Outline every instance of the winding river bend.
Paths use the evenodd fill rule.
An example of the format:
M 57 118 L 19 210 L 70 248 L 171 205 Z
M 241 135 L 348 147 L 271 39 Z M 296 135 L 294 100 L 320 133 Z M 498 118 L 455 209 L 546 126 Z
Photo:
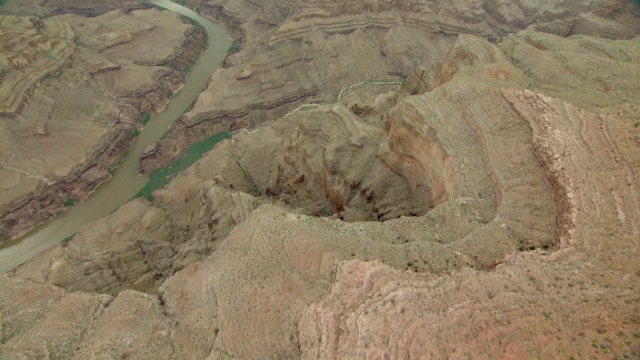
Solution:
M 103 184 L 84 202 L 72 207 L 49 222 L 38 227 L 18 240 L 5 242 L 0 249 L 0 271 L 5 272 L 19 265 L 39 253 L 69 237 L 89 223 L 111 213 L 138 193 L 144 186 L 149 178 L 137 175 L 140 155 L 146 144 L 160 139 L 170 125 L 180 117 L 204 89 L 210 76 L 222 62 L 231 44 L 231 40 L 223 25 L 215 23 L 191 10 L 167 0 L 151 0 L 147 2 L 169 10 L 174 11 L 199 23 L 206 31 L 208 38 L 207 48 L 201 56 L 197 64 L 193 66 L 185 81 L 183 88 L 173 96 L 163 111 L 155 115 L 145 126 L 110 180 Z

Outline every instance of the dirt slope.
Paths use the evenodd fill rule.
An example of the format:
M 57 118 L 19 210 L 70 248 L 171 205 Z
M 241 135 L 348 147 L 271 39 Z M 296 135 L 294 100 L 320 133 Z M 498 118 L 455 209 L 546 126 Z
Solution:
M 581 35 L 567 38 L 531 29 L 506 36 L 496 44 L 474 35 L 457 36 L 438 67 L 413 70 L 401 85 L 363 84 L 343 92 L 340 101 L 302 107 L 254 131 L 238 132 L 153 194 L 153 203 L 139 198 L 82 230 L 75 238 L 31 260 L 3 279 L 4 346 L 8 359 L 45 354 L 64 358 L 109 357 L 156 358 L 383 358 L 637 358 L 640 350 L 640 181 L 640 37 L 626 36 L 619 40 Z M 262 11 L 264 23 L 291 15 L 275 5 Z M 319 5 L 297 21 L 320 18 L 331 11 Z M 236 80 L 224 80 L 216 89 L 233 91 Z M 217 96 L 211 90 L 202 95 L 195 109 Z M 69 302 L 78 306 L 73 321 L 65 316 Z M 592 24 L 624 26 L 601 17 Z M 239 12 L 246 3 L 236 2 L 224 5 Z M 385 4 L 366 4 L 372 12 L 384 10 Z M 232 67 L 213 75 L 218 76 L 241 69 Z M 349 2 L 336 11 L 349 13 Z
M 45 18 L 2 15 L 0 21 L 2 32 L 2 104 L 0 108 L 2 119 L 2 238 L 9 239 L 17 237 L 56 214 L 75 201 L 82 200 L 101 183 L 107 180 L 134 136 L 134 131 L 142 126 L 140 122 L 141 113 L 153 114 L 161 109 L 168 100 L 167 93 L 178 90 L 184 78 L 183 68 L 193 63 L 204 45 L 205 34 L 172 12 L 147 9 L 128 12 L 116 10 L 94 17 L 67 14 Z
M 495 40 L 511 32 L 521 30 L 529 25 L 555 22 L 544 31 L 629 37 L 634 33 L 631 27 L 600 17 L 590 21 L 581 20 L 580 16 L 598 7 L 591 1 L 556 1 L 552 2 L 487 0 L 483 1 L 349 1 L 310 1 L 282 0 L 254 1 L 236 0 L 199 1 L 187 0 L 187 4 L 226 23 L 238 40 L 233 53 L 226 61 L 226 67 L 215 72 L 209 87 L 199 98 L 192 109 L 176 122 L 157 153 L 142 162 L 141 169 L 144 174 L 169 163 L 183 152 L 188 145 L 222 130 L 245 128 L 252 129 L 307 102 L 319 103 L 333 102 L 341 89 L 371 79 L 402 79 L 420 67 L 433 74 L 459 34 L 472 34 Z M 607 10 L 611 17 L 620 18 L 626 9 L 613 5 Z

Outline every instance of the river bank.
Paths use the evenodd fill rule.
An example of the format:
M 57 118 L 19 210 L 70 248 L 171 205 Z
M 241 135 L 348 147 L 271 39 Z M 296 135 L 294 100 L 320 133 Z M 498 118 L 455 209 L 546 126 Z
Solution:
M 222 62 L 231 43 L 224 27 L 211 21 L 188 9 L 168 1 L 157 0 L 151 3 L 178 13 L 200 24 L 208 36 L 207 47 L 200 57 L 198 63 L 191 68 L 181 89 L 174 94 L 164 108 L 149 120 L 137 137 L 113 173 L 109 172 L 100 178 L 105 183 L 92 193 L 100 182 L 94 184 L 93 188 L 87 186 L 84 193 L 74 193 L 68 198 L 81 199 L 84 194 L 86 201 L 68 208 L 63 200 L 58 204 L 50 198 L 39 199 L 44 206 L 29 201 L 20 207 L 23 212 L 18 212 L 9 207 L 4 210 L 7 214 L 15 214 L 3 217 L 3 226 L 10 226 L 15 223 L 26 224 L 21 226 L 21 230 L 5 231 L 15 235 L 2 238 L 17 238 L 16 234 L 28 232 L 29 226 L 46 221 L 62 210 L 68 209 L 53 220 L 33 230 L 22 238 L 4 243 L 0 249 L 0 261 L 3 272 L 10 269 L 41 251 L 75 233 L 83 226 L 91 221 L 108 214 L 130 199 L 144 187 L 148 179 L 137 175 L 140 155 L 147 144 L 160 139 L 167 129 L 193 102 L 205 87 L 211 74 Z M 114 147 L 108 154 L 113 157 L 113 167 L 118 163 L 129 142 L 123 141 L 121 145 Z M 50 204 L 54 204 L 53 211 L 42 211 Z M 40 214 L 33 221 L 29 211 Z M 131 138 L 137 127 L 128 128 Z M 109 145 L 120 144 L 113 142 Z

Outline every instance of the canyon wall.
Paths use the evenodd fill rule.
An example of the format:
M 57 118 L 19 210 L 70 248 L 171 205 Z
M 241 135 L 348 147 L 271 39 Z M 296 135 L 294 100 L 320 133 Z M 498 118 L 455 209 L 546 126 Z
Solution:
M 43 20 L 37 17 L 3 16 L 0 20 L 3 33 L 2 108 L 3 129 L 2 164 L 2 239 L 11 239 L 21 236 L 36 225 L 50 219 L 71 204 L 83 200 L 99 185 L 107 180 L 142 125 L 140 118 L 159 112 L 169 100 L 167 95 L 180 88 L 185 75 L 183 70 L 195 62 L 206 41 L 205 31 L 188 24 L 173 12 L 148 9 L 128 12 L 116 10 L 92 18 L 69 14 L 50 17 Z
M 319 101 L 301 105 L 302 98 L 277 111 L 259 108 L 264 100 L 288 97 L 278 86 L 298 91 L 292 76 L 301 64 L 290 62 L 276 75 L 245 63 L 254 43 L 274 41 L 276 33 L 295 37 L 295 26 L 282 28 L 290 20 L 315 26 L 354 11 L 401 13 L 399 2 L 345 2 L 333 9 L 330 3 L 264 2 L 258 5 L 240 0 L 191 5 L 242 19 L 237 31 L 245 36 L 239 51 L 227 59 L 228 68 L 218 70 L 190 113 L 185 114 L 167 142 L 178 145 L 178 129 L 192 121 L 210 125 L 193 126 L 203 138 L 217 126 L 224 129 L 253 121 L 254 128 L 239 130 L 147 198 L 136 199 L 2 277 L 3 349 L 7 358 L 86 358 L 91 357 L 245 359 L 426 358 L 637 358 L 640 354 L 640 243 L 640 40 L 626 15 L 636 10 L 636 3 L 606 3 L 617 8 L 604 14 L 600 4 L 587 13 L 580 3 L 560 1 L 546 13 L 526 12 L 537 2 L 443 2 L 431 11 L 444 16 L 454 10 L 466 16 L 460 25 L 480 29 L 499 20 L 501 32 L 524 25 L 518 16 L 541 20 L 534 27 L 489 39 L 469 33 L 452 38 L 436 64 L 412 67 L 401 81 L 367 82 L 357 73 Z M 356 30 L 348 34 L 318 35 L 320 39 L 365 36 L 375 30 Z M 558 35 L 564 23 L 575 22 L 578 33 Z M 294 41 L 286 40 L 274 43 L 274 52 Z M 481 9 L 501 3 L 500 12 Z M 219 114 L 215 121 L 197 114 Z M 418 1 L 406 12 L 422 10 Z M 286 61 L 284 52 L 272 59 Z M 246 24 L 261 24 L 262 32 Z M 243 89 L 243 80 L 255 85 Z
M 638 152 L 640 105 L 638 101 L 640 44 L 637 38 L 613 42 L 586 36 L 565 38 L 530 30 L 509 36 L 496 45 L 470 34 L 458 38 L 423 93 L 414 86 L 425 70 L 418 70 L 401 85 L 362 85 L 343 92 L 343 100 L 330 104 L 303 107 L 255 131 L 244 131 L 221 143 L 190 168 L 153 194 L 153 202 L 136 199 L 106 218 L 89 225 L 71 240 L 33 259 L 3 279 L 7 354 L 35 354 L 48 351 L 72 358 L 94 353 L 151 358 L 170 353 L 179 358 L 366 358 L 374 356 L 448 358 L 503 356 L 507 358 L 633 356 L 637 353 L 638 253 L 639 214 Z M 51 327 L 63 325 L 71 346 L 63 347 Z M 32 321 L 9 310 L 20 307 L 41 316 Z M 63 316 L 72 303 L 83 316 L 72 321 Z M 561 76 L 549 71 L 570 63 L 577 70 Z

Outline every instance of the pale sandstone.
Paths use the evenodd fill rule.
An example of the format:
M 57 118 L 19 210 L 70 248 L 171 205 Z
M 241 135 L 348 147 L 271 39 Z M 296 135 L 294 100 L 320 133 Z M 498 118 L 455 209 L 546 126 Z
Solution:
M 147 9 L 128 12 L 116 10 L 94 17 L 68 14 L 49 17 L 43 20 L 36 17 L 1 16 L 2 38 L 2 104 L 0 110 L 3 119 L 1 176 L 11 180 L 2 182 L 2 239 L 15 238 L 64 209 L 68 199 L 82 200 L 100 184 L 109 178 L 121 155 L 131 142 L 134 130 L 139 127 L 140 112 L 156 113 L 167 103 L 167 92 L 178 90 L 185 75 L 179 70 L 194 61 L 203 42 L 204 32 L 185 22 L 174 12 Z
M 640 116 L 638 63 L 639 37 L 615 42 L 586 36 L 564 38 L 529 30 L 508 37 L 495 45 L 471 34 L 459 37 L 438 69 L 427 76 L 421 68 L 401 86 L 363 85 L 350 89 L 338 103 L 302 108 L 253 132 L 242 132 L 223 142 L 153 195 L 159 210 L 139 199 L 84 229 L 87 234 L 139 208 L 140 213 L 162 213 L 171 220 L 178 252 L 171 258 L 179 269 L 159 287 L 160 299 L 128 290 L 119 293 L 84 337 L 75 356 L 128 355 L 151 358 L 172 355 L 177 358 L 469 358 L 582 358 L 637 357 L 640 322 L 639 213 L 640 134 L 635 123 Z M 92 238 L 86 235 L 69 241 L 78 254 L 105 243 L 116 250 L 145 235 L 130 230 Z M 16 270 L 21 275 L 43 282 L 42 256 Z M 14 318 L 6 322 L 11 330 L 5 342 L 25 352 L 16 334 L 28 327 Z M 31 314 L 39 325 L 56 315 L 45 313 L 52 306 L 39 297 Z M 68 292 L 51 286 L 27 283 L 34 293 L 63 297 Z M 16 303 L 26 294 L 11 286 L 2 301 Z M 345 220 L 373 219 L 369 205 L 383 211 L 382 222 Z M 357 181 L 376 191 L 370 196 L 351 190 Z M 52 249 L 46 258 L 66 262 L 70 256 Z M 126 261 L 126 253 L 113 252 L 113 262 Z M 479 10 L 471 6 L 464 11 L 471 17 Z M 149 346 L 145 353 L 134 353 L 143 343 Z M 416 206 L 424 207 L 425 214 L 415 214 Z M 19 284 L 21 280 L 11 278 L 2 281 Z M 134 287 L 121 280 L 121 288 Z M 559 71 L 569 65 L 576 71 Z
M 174 124 L 166 141 L 174 146 L 164 146 L 154 161 L 150 158 L 141 164 L 141 172 L 146 173 L 169 163 L 183 152 L 187 145 L 223 130 L 258 127 L 268 119 L 280 116 L 306 101 L 319 102 L 332 101 L 339 90 L 357 82 L 373 79 L 405 77 L 420 66 L 429 69 L 436 68 L 458 34 L 472 34 L 497 39 L 509 33 L 537 24 L 551 32 L 561 32 L 562 26 L 543 26 L 548 22 L 557 21 L 568 26 L 567 35 L 583 34 L 617 38 L 630 38 L 640 27 L 629 21 L 639 10 L 621 1 L 605 1 L 596 6 L 589 1 L 562 1 L 544 4 L 544 11 L 540 11 L 541 4 L 535 1 L 414 1 L 408 4 L 400 1 L 352 1 L 336 3 L 331 1 L 304 2 L 275 0 L 258 2 L 221 0 L 206 2 L 188 0 L 188 4 L 229 24 L 238 42 L 237 51 L 225 60 L 227 67 L 214 72 L 210 86 L 199 98 L 192 109 Z M 615 22 L 586 12 L 595 9 L 595 14 L 615 18 Z M 249 65 L 252 69 L 250 78 L 245 78 Z

